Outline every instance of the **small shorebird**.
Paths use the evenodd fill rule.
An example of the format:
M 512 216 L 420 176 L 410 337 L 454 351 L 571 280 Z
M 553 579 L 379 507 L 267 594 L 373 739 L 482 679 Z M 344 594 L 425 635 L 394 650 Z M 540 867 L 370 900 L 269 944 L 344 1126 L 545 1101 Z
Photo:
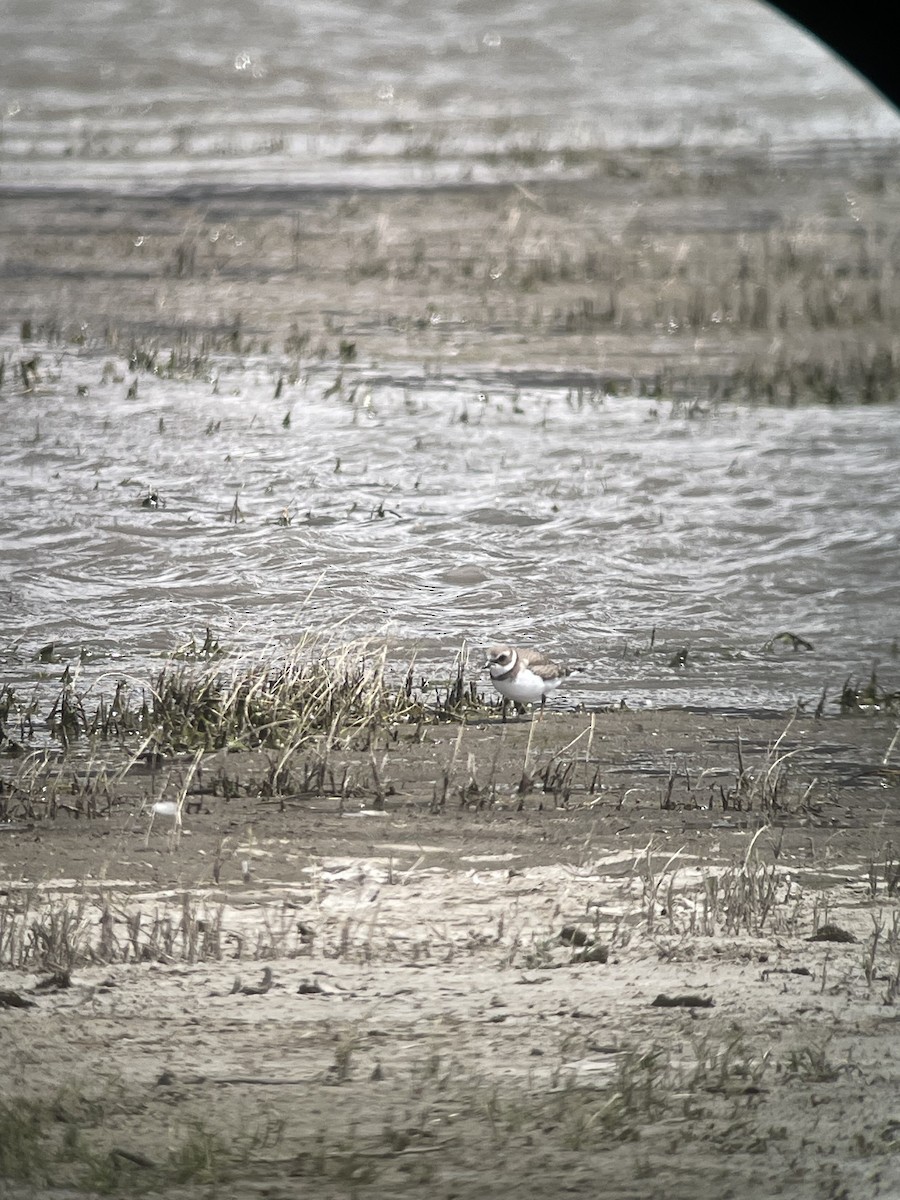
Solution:
M 540 703 L 543 710 L 547 696 L 559 686 L 568 672 L 539 651 L 517 648 L 506 645 L 491 646 L 488 652 L 488 665 L 494 689 L 504 698 L 504 716 L 507 701 L 513 701 L 519 711 L 523 711 L 525 705 Z

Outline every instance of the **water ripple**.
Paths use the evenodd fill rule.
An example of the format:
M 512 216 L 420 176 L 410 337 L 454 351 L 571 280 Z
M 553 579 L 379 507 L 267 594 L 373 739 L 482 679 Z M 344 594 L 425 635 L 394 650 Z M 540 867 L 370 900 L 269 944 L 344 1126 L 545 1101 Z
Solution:
M 339 628 L 348 638 L 382 632 L 398 655 L 415 649 L 419 661 L 448 664 L 462 639 L 521 638 L 588 666 L 567 688 L 573 699 L 600 700 L 785 703 L 869 670 L 875 658 L 890 672 L 900 606 L 898 428 L 881 409 L 723 409 L 690 419 L 678 408 L 634 398 L 600 399 L 575 414 L 561 390 L 517 387 L 515 406 L 496 377 L 476 425 L 456 419 L 472 381 L 400 392 L 389 382 L 368 382 L 375 420 L 336 398 L 314 377 L 274 403 L 272 381 L 261 363 L 229 381 L 239 396 L 216 395 L 204 381 L 147 380 L 139 407 L 122 400 L 122 388 L 100 384 L 81 397 L 74 385 L 101 365 L 85 351 L 61 356 L 57 376 L 38 396 L 40 419 L 4 400 L 4 512 L 0 518 L 0 664 L 9 683 L 30 683 L 46 672 L 34 656 L 49 640 L 88 656 L 82 670 L 118 668 L 146 678 L 156 657 L 211 623 L 224 641 L 246 648 L 293 639 L 309 629 Z M 799 655 L 764 648 L 784 628 L 801 634 L 816 650 Z M 149 488 L 158 489 L 163 507 L 141 507 Z M 286 400 L 297 418 L 289 430 L 281 425 Z M 668 664 L 686 646 L 686 667 Z

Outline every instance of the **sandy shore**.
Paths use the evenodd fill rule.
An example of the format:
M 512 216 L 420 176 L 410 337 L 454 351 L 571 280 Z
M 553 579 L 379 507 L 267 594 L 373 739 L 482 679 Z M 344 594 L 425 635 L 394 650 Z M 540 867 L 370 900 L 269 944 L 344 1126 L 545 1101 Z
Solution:
M 897 856 L 900 832 L 894 722 L 882 718 L 817 721 L 653 712 L 622 712 L 403 730 L 341 753 L 332 765 L 344 791 L 263 795 L 267 754 L 211 755 L 198 775 L 187 756 L 135 767 L 106 788 L 107 813 L 92 820 L 17 821 L 0 833 L 4 878 L 0 931 L 5 963 L 0 986 L 31 1005 L 0 1009 L 0 1049 L 7 1079 L 4 1124 L 27 1111 L 34 1130 L 6 1164 L 6 1195 L 54 1195 L 54 1187 L 128 1194 L 403 1195 L 545 1194 L 553 1191 L 621 1196 L 891 1196 L 900 1184 L 896 998 L 900 995 Z M 183 825 L 151 804 L 181 798 Z

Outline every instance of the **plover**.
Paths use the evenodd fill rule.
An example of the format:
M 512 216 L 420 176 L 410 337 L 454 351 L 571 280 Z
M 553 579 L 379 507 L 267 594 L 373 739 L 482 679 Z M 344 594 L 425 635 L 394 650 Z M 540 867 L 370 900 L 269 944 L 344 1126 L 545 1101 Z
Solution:
M 520 710 L 523 705 L 540 703 L 542 709 L 548 695 L 558 687 L 568 672 L 537 650 L 519 649 L 506 645 L 491 646 L 488 652 L 488 665 L 494 689 L 504 698 L 504 708 L 507 701 L 512 700 Z

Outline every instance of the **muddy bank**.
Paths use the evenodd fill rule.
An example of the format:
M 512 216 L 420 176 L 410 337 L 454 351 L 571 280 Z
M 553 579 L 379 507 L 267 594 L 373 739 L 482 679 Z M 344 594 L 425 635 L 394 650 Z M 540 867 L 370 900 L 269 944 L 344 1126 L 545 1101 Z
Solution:
M 108 879 L 121 860 L 145 883 L 184 887 L 239 884 L 246 854 L 253 874 L 283 884 L 325 854 L 364 856 L 410 829 L 410 847 L 393 855 L 401 873 L 421 857 L 419 841 L 439 843 L 427 852 L 435 865 L 448 866 L 467 853 L 507 854 L 510 869 L 521 859 L 541 867 L 586 852 L 597 837 L 633 848 L 649 840 L 703 850 L 706 858 L 738 852 L 761 829 L 774 832 L 779 845 L 821 856 L 836 837 L 843 856 L 860 859 L 878 852 L 899 817 L 896 721 L 889 717 L 819 720 L 806 716 L 703 715 L 672 711 L 548 714 L 542 719 L 412 725 L 348 736 L 330 749 L 317 740 L 287 758 L 273 750 L 142 756 L 136 763 L 120 750 L 99 761 L 68 755 L 32 771 L 27 760 L 10 779 L 3 801 L 8 830 L 1 845 L 7 878 L 38 883 L 55 877 Z M 53 822 L 33 818 L 55 812 Z
M 550 1191 L 621 1196 L 892 1196 L 898 1185 L 896 1015 L 900 970 L 897 856 L 900 820 L 894 722 L 617 712 L 400 732 L 343 749 L 331 768 L 353 786 L 265 795 L 266 753 L 213 756 L 192 773 L 188 758 L 137 765 L 120 778 L 102 817 L 11 822 L 0 835 L 3 870 L 1 987 L 29 1006 L 0 1009 L 7 1103 L 1 1114 L 19 1149 L 2 1160 L 8 1195 L 49 1195 L 62 1186 L 84 1193 L 244 1194 L 405 1195 L 545 1194 Z M 151 805 L 181 799 L 182 822 Z

